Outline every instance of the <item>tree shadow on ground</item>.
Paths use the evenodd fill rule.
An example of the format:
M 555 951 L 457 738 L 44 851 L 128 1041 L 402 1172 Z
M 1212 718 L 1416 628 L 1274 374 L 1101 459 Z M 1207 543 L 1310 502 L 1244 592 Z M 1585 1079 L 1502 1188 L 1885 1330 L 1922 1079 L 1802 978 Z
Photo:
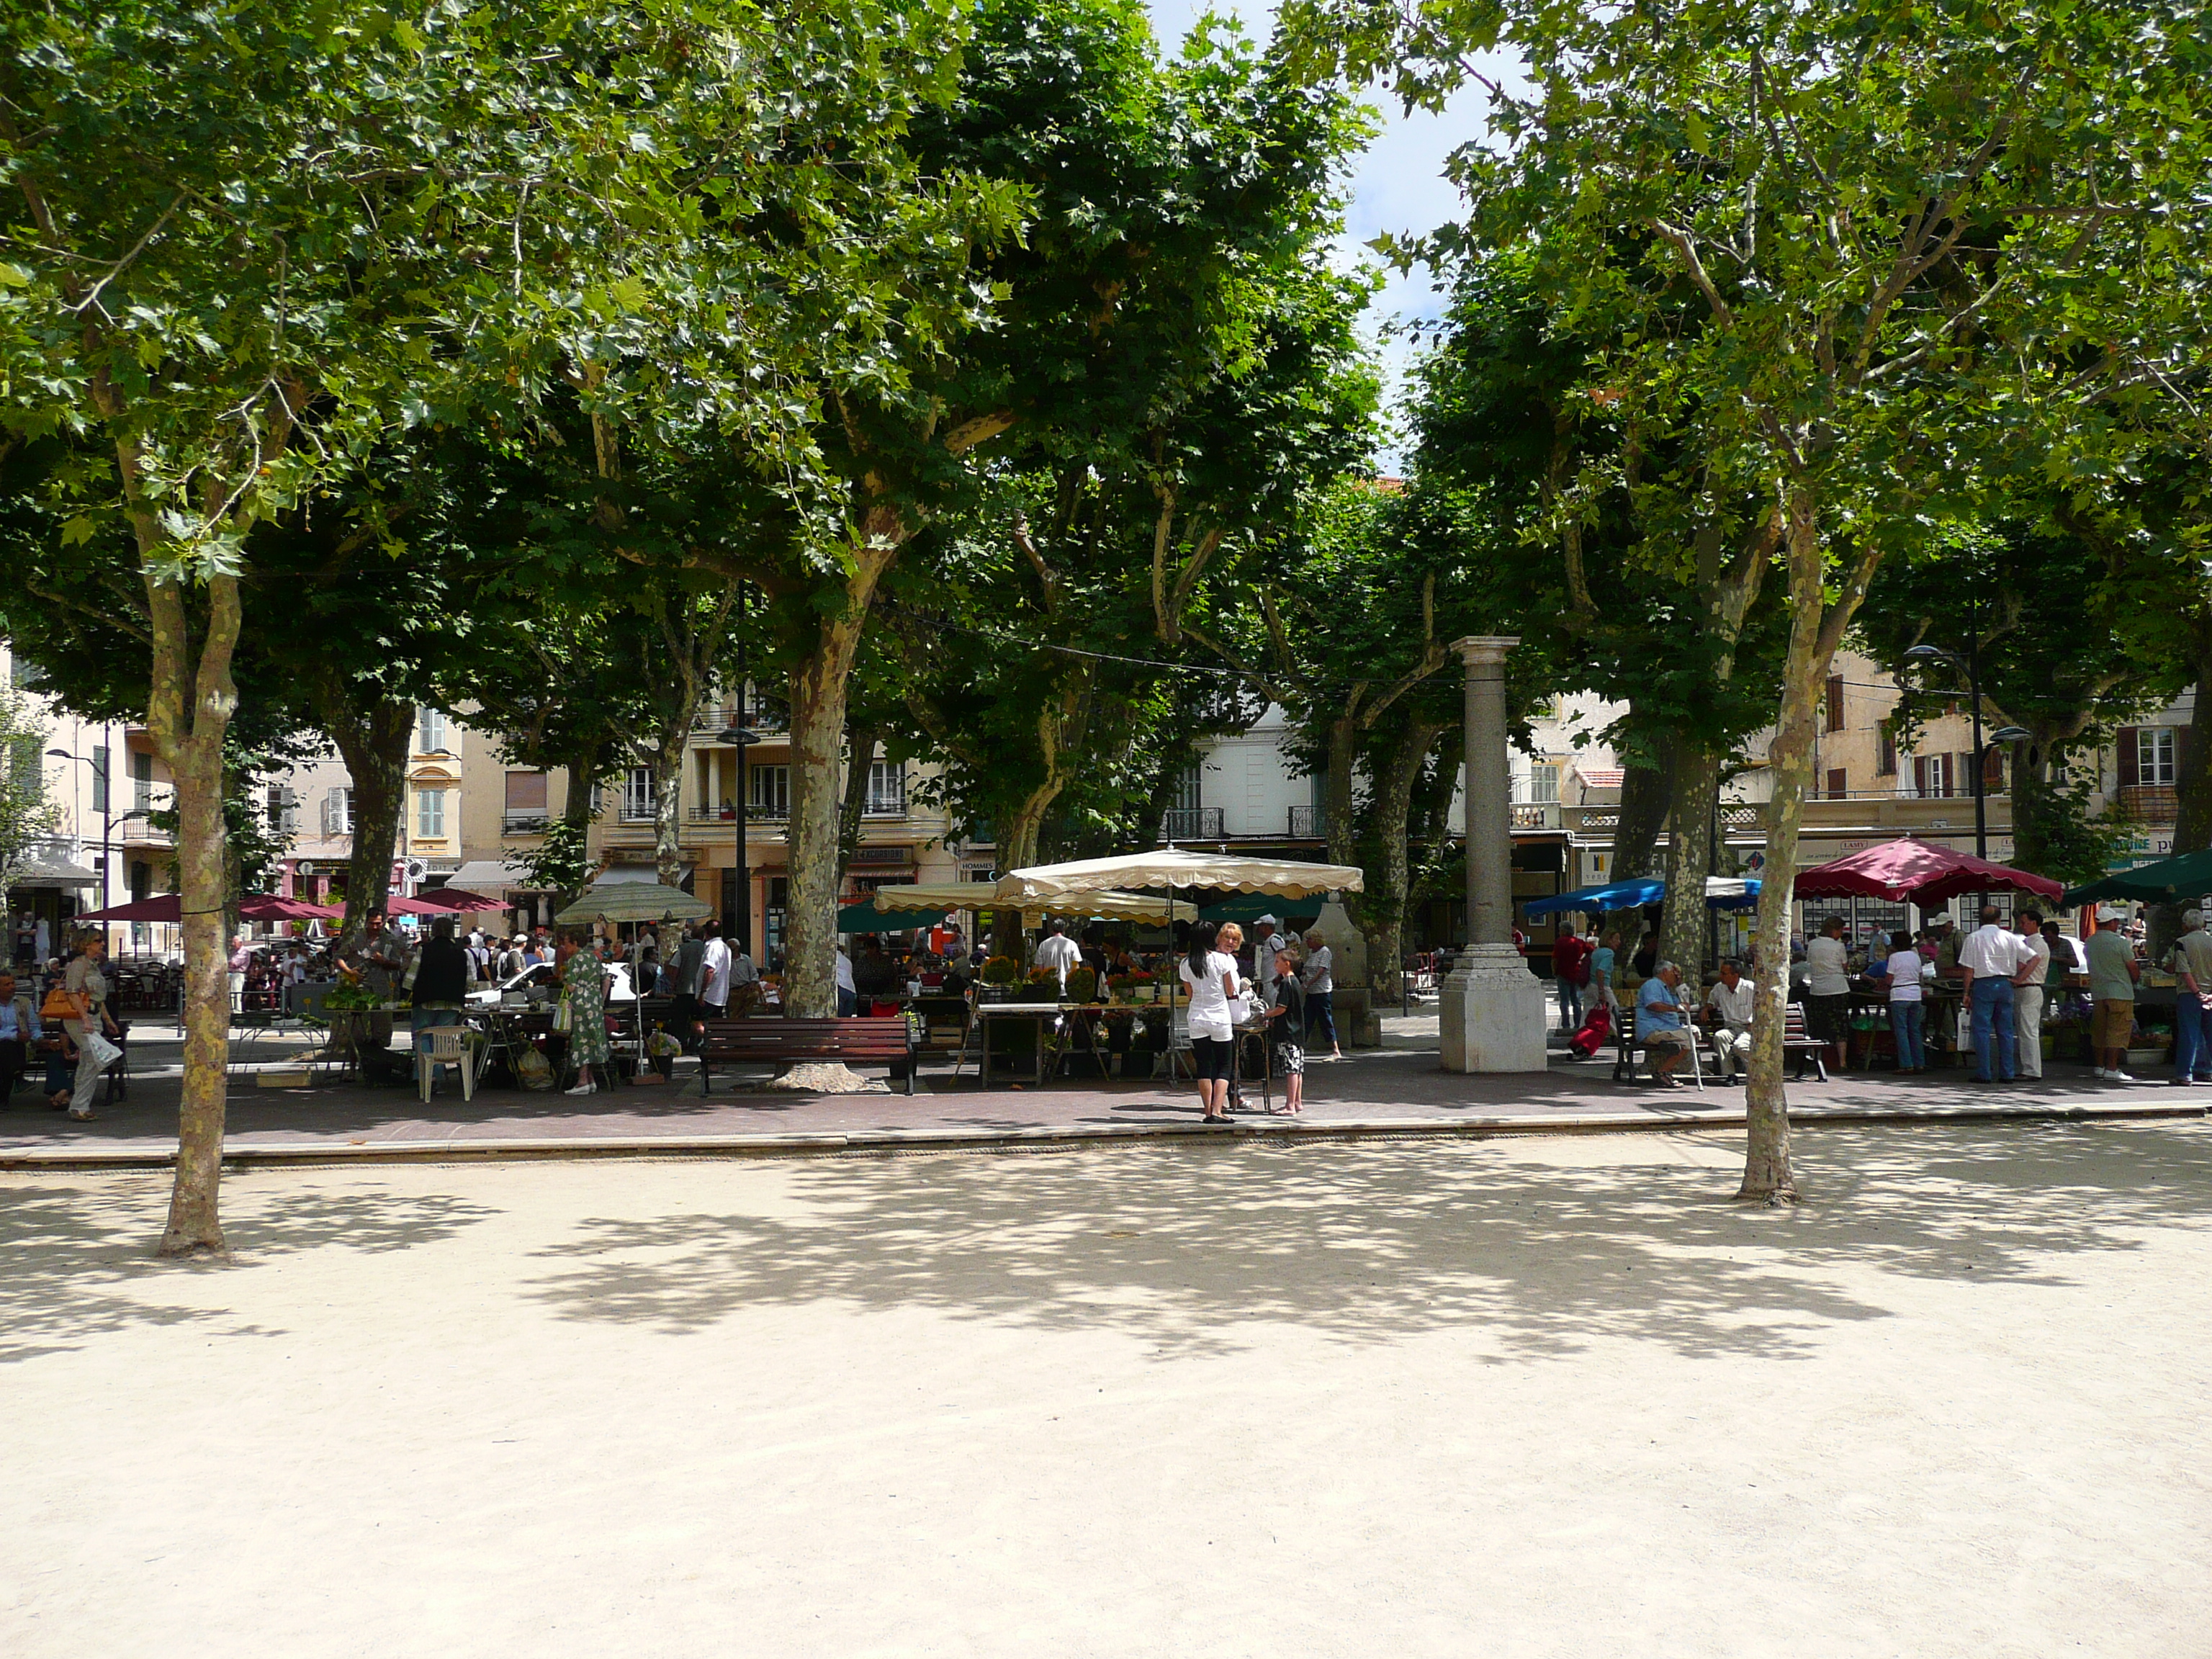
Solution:
M 1864 1271 L 1967 1282 L 2061 1283 L 2074 1274 L 2057 1261 L 2136 1249 L 2140 1229 L 2200 1225 L 2212 1211 L 2212 1137 L 2200 1126 L 1858 1129 L 1799 1138 L 1810 1201 L 1792 1212 L 1730 1205 L 1741 1147 L 1718 1136 L 1656 1136 L 1632 1152 L 1574 1143 L 1206 1144 L 1139 1146 L 1024 1158 L 844 1160 L 798 1170 L 794 1203 L 776 1212 L 582 1220 L 577 1238 L 542 1254 L 558 1266 L 533 1291 L 566 1317 L 688 1332 L 748 1308 L 837 1299 L 864 1309 L 927 1308 L 962 1318 L 1127 1333 L 1168 1357 L 1237 1352 L 1254 1324 L 1300 1325 L 1346 1342 L 1382 1342 L 1475 1325 L 1493 1335 L 1499 1359 L 1568 1354 L 1607 1336 L 1658 1341 L 1686 1356 L 1809 1357 L 1826 1328 L 1889 1315 L 1864 1292 Z
M 223 1271 L 221 1263 L 163 1261 L 149 1253 L 165 1212 L 170 1178 L 165 1174 L 79 1186 L 49 1177 L 0 1184 L 0 1251 L 8 1265 L 0 1280 L 0 1364 L 80 1347 L 96 1337 L 138 1327 L 203 1323 L 211 1333 L 229 1335 L 274 1334 L 269 1328 L 240 1322 L 227 1310 L 173 1305 L 149 1297 L 179 1275 Z M 226 1229 L 242 1263 L 329 1247 L 367 1252 L 398 1251 L 439 1240 L 498 1212 L 490 1208 L 443 1194 L 399 1194 L 367 1185 L 358 1193 L 294 1188 L 245 1206 L 237 1191 L 228 1191 Z

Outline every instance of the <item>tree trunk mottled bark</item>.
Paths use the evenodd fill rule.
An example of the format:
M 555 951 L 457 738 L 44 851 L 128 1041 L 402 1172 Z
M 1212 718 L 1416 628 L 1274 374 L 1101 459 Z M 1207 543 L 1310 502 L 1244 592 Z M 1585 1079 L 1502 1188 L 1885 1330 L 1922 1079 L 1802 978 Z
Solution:
M 345 763 L 354 791 L 351 846 L 348 867 L 346 905 L 339 948 L 349 949 L 362 938 L 367 916 L 386 905 L 405 796 L 406 767 L 416 718 L 413 704 L 381 699 L 363 708 L 341 692 L 318 699 L 330 736 Z
M 218 575 L 209 580 L 209 621 L 194 664 L 185 594 L 173 581 L 158 580 L 149 573 L 146 581 L 154 632 L 148 732 L 171 772 L 179 819 L 178 854 L 185 968 L 183 1002 L 185 1043 L 178 1158 L 167 1220 L 157 1249 L 165 1256 L 227 1253 L 219 1216 L 219 1187 L 226 1110 L 228 1041 L 230 1017 L 223 922 L 228 897 L 223 805 L 225 735 L 238 701 L 230 666 L 242 619 L 236 577 Z M 160 540 L 149 512 L 137 525 L 142 556 L 152 555 Z M 135 478 L 135 453 L 125 456 L 126 478 Z
M 860 844 L 869 789 L 869 775 L 881 733 L 878 725 L 863 723 L 848 726 L 846 772 L 839 823 L 837 886 L 842 895 L 854 854 Z
M 1673 823 L 1666 859 L 1667 892 L 1659 945 L 1660 957 L 1677 963 L 1692 995 L 1699 995 L 1709 932 L 1709 915 L 1705 900 L 1705 885 L 1712 846 L 1712 826 L 1720 789 L 1721 756 L 1700 745 L 1685 744 L 1678 757 Z
M 1413 793 L 1431 752 L 1445 731 L 1457 732 L 1457 726 L 1410 719 L 1395 737 L 1375 777 L 1366 833 L 1362 838 L 1365 891 L 1343 896 L 1350 917 L 1361 929 L 1368 945 L 1370 994 L 1396 1002 L 1404 995 L 1402 938 L 1410 882 L 1409 826 Z
M 673 725 L 665 724 L 658 732 L 648 760 L 654 791 L 654 844 L 656 878 L 663 886 L 680 888 L 683 868 L 681 847 L 683 768 L 690 728 L 696 712 L 696 706 Z
M 1830 661 L 1878 563 L 1879 554 L 1864 554 L 1832 607 L 1826 605 L 1827 560 L 1809 492 L 1796 487 L 1789 496 L 1784 531 L 1788 557 L 1790 628 L 1778 720 L 1769 753 L 1774 790 L 1767 808 L 1765 869 L 1756 918 L 1753 1045 L 1747 1065 L 1747 1150 L 1739 1199 L 1779 1206 L 1798 1199 L 1791 1166 L 1783 1044 L 1787 1000 L 1794 878 L 1803 803 L 1811 786 L 1816 722 Z
M 2179 737 L 2176 780 L 2178 804 L 2172 850 L 2174 855 L 2212 848 L 2212 615 L 2200 616 L 2196 629 L 2197 662 L 2195 702 L 2191 723 Z
M 838 889 L 840 776 L 849 680 L 876 586 L 908 533 L 895 507 L 872 507 L 850 555 L 851 568 L 840 609 L 820 618 L 812 647 L 789 672 L 792 769 L 784 1002 L 793 1018 L 833 1018 L 836 1012 L 835 954 Z

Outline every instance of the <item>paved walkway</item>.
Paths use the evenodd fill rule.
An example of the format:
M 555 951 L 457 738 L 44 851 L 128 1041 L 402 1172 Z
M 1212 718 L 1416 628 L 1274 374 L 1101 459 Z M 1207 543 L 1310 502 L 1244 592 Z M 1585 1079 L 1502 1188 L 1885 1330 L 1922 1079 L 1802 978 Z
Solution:
M 1875 1128 L 1801 1139 L 1805 1204 L 1788 1212 L 1732 1206 L 1741 1136 L 1698 1133 L 1299 1146 L 1243 1139 L 1104 1147 L 1080 1157 L 635 1160 L 244 1170 L 224 1186 L 232 1265 L 153 1261 L 168 1183 L 159 1171 L 0 1174 L 0 1382 L 13 1407 L 0 1472 L 0 1651 L 13 1658 L 827 1659 L 931 1655 L 969 1659 L 2181 1659 L 2212 1647 L 2211 1128 L 2201 1123 Z
M 769 1090 L 718 1074 L 713 1097 L 701 1099 L 696 1067 L 684 1061 L 673 1085 L 625 1088 L 585 1098 L 489 1089 L 466 1104 L 450 1091 L 425 1106 L 410 1089 L 334 1086 L 273 1090 L 240 1075 L 230 1091 L 227 1151 L 237 1158 L 386 1158 L 407 1153 L 594 1152 L 689 1148 L 766 1152 L 900 1144 L 1231 1133 L 1200 1127 L 1193 1093 L 1160 1082 L 1061 1081 L 1048 1088 L 980 1088 L 971 1074 L 955 1081 L 944 1066 L 925 1072 L 918 1091 L 820 1097 Z M 1583 1064 L 1556 1052 L 1546 1076 L 1463 1077 L 1441 1069 L 1433 1012 L 1387 1021 L 1384 1047 L 1310 1067 L 1305 1114 L 1296 1119 L 1247 1115 L 1234 1133 L 1291 1135 L 1659 1127 L 1685 1121 L 1732 1123 L 1743 1118 L 1741 1087 L 1673 1090 L 1612 1083 L 1609 1057 Z M 2098 1083 L 2081 1066 L 2063 1065 L 2040 1083 L 1975 1086 L 1955 1071 L 1905 1079 L 1883 1072 L 1790 1085 L 1792 1113 L 1802 1122 L 1991 1115 L 2202 1115 L 2212 1090 Z M 181 1045 L 159 1030 L 135 1032 L 132 1097 L 87 1124 L 71 1122 L 27 1089 L 0 1115 L 0 1165 L 157 1161 L 173 1156 Z

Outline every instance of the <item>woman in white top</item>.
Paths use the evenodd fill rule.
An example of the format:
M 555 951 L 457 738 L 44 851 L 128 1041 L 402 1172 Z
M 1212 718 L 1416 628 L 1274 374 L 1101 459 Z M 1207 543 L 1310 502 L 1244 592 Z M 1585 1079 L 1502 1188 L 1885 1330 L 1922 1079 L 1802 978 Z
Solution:
M 1188 933 L 1187 951 L 1177 969 L 1188 998 L 1188 1026 L 1205 1123 L 1230 1123 L 1226 1108 L 1234 1047 L 1231 1006 L 1237 994 L 1237 960 L 1214 948 L 1218 933 L 1214 924 L 1198 921 Z
M 1896 1052 L 1897 1069 L 1901 1073 L 1920 1073 L 1927 1071 L 1924 1045 L 1924 1006 L 1922 980 L 1923 968 L 1929 966 L 1913 946 L 1910 933 L 1901 931 L 1892 933 L 1885 969 L 1889 982 L 1889 1011 Z

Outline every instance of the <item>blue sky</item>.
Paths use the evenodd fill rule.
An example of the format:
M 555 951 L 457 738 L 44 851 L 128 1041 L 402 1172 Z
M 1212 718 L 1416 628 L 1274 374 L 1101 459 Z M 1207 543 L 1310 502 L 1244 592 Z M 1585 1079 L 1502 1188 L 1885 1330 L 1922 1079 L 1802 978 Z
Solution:
M 1343 258 L 1381 263 L 1361 246 L 1385 231 L 1425 233 L 1458 216 L 1458 193 L 1443 179 L 1443 162 L 1451 149 L 1483 134 L 1482 94 L 1473 89 L 1459 96 L 1442 115 L 1401 115 L 1393 100 L 1370 94 L 1384 121 L 1383 130 L 1360 160 L 1352 176 Z M 1149 0 L 1149 9 L 1164 50 L 1174 53 L 1197 18 L 1208 10 L 1237 15 L 1254 39 L 1265 40 L 1273 28 L 1273 7 L 1249 0 L 1217 0 L 1211 5 L 1189 0 Z M 1375 304 L 1375 319 L 1436 317 L 1442 299 L 1428 272 L 1418 270 L 1403 276 L 1393 271 Z M 1386 341 L 1382 354 L 1395 380 L 1408 352 L 1403 341 Z

